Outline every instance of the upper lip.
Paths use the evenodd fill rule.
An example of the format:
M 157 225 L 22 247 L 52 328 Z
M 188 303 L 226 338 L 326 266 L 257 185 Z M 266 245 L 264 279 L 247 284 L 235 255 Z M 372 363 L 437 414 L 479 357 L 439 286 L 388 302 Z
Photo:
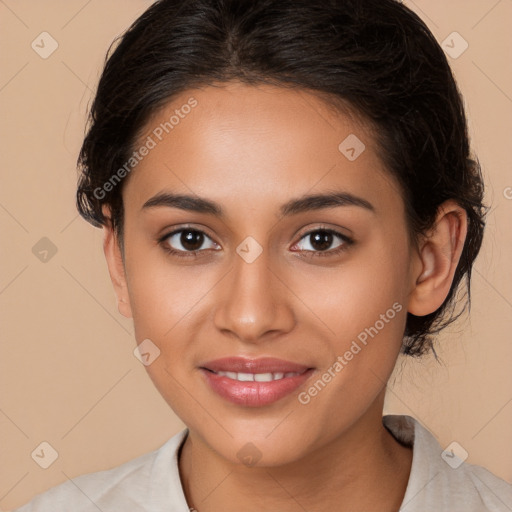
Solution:
M 227 357 L 207 362 L 201 365 L 201 367 L 210 370 L 214 372 L 225 371 L 240 373 L 279 373 L 277 372 L 287 373 L 291 372 L 298 373 L 303 373 L 310 368 L 308 366 L 280 359 L 267 357 L 256 359 L 250 359 L 242 357 Z

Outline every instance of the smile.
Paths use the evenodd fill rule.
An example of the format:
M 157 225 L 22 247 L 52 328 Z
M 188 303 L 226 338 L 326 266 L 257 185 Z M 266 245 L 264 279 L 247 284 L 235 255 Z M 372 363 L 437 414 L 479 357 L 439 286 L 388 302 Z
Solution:
M 227 377 L 227 378 L 243 382 L 248 382 L 252 381 L 259 382 L 268 382 L 285 378 L 293 377 L 301 374 L 297 372 L 289 372 L 285 373 L 281 372 L 271 373 L 240 373 L 225 371 L 221 371 L 217 372 L 213 372 L 220 376 Z
M 272 404 L 288 396 L 300 387 L 315 372 L 313 368 L 298 363 L 272 358 L 249 359 L 241 357 L 229 357 L 207 362 L 201 365 L 199 369 L 208 388 L 217 396 L 233 404 L 246 407 L 260 407 Z

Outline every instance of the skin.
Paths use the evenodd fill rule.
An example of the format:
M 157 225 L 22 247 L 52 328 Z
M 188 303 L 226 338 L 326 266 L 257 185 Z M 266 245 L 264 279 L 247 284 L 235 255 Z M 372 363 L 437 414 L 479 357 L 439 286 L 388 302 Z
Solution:
M 200 512 L 277 510 L 281 512 L 337 510 L 366 511 L 397 511 L 402 501 L 411 468 L 412 450 L 399 444 L 383 426 L 381 420 L 386 383 L 394 367 L 400 349 L 407 311 L 421 316 L 437 310 L 448 293 L 466 234 L 466 215 L 453 200 L 441 205 L 435 227 L 415 245 L 408 237 L 403 200 L 398 185 L 383 166 L 369 128 L 353 117 L 335 111 L 314 94 L 266 85 L 250 86 L 234 82 L 184 92 L 155 114 L 143 131 L 142 141 L 193 95 L 199 104 L 138 164 L 123 187 L 124 216 L 124 261 L 119 242 L 109 225 L 105 226 L 104 250 L 122 315 L 133 318 L 137 343 L 149 337 L 162 353 L 147 369 L 160 393 L 190 430 L 179 459 L 180 474 L 188 504 Z M 303 387 L 272 404 L 254 408 L 235 405 L 218 396 L 206 384 L 198 368 L 202 362 L 234 355 L 250 358 L 275 357 L 315 367 L 314 375 Z M 403 308 L 306 406 L 296 398 L 332 366 L 364 329 L 374 325 L 396 302 Z M 342 205 L 280 217 L 280 207 L 291 199 L 334 190 L 348 192 L 372 204 L 373 210 L 354 205 Z M 214 201 L 224 209 L 224 217 L 165 206 L 142 208 L 146 201 L 163 191 L 190 194 Z M 165 252 L 165 246 L 184 251 L 178 236 L 160 242 L 162 236 L 187 225 L 206 233 L 200 254 L 182 259 Z M 307 234 L 322 227 L 333 229 L 355 240 L 338 254 L 322 255 Z M 349 161 L 337 148 L 349 134 L 355 134 L 367 147 L 355 161 Z M 252 263 L 245 262 L 235 250 L 248 235 L 256 239 L 263 251 Z M 262 456 L 254 466 L 246 467 L 236 455 L 248 442 L 256 446 Z M 344 242 L 334 236 L 328 249 L 331 253 Z

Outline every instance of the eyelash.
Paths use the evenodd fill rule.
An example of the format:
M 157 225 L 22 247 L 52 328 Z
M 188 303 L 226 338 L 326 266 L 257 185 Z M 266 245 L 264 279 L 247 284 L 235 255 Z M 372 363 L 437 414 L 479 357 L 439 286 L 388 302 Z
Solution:
M 330 228 L 323 227 L 319 227 L 305 233 L 300 237 L 299 241 L 315 233 L 320 232 L 329 233 L 338 238 L 342 241 L 342 244 L 337 248 L 325 251 L 319 251 L 305 250 L 304 252 L 311 254 L 307 258 L 320 257 L 333 257 L 338 255 L 347 250 L 355 241 L 349 237 Z M 189 231 L 202 234 L 211 239 L 204 231 L 186 226 L 170 232 L 159 238 L 158 242 L 167 253 L 178 258 L 194 258 L 198 257 L 200 253 L 204 252 L 205 250 L 186 251 L 176 250 L 172 248 L 165 243 L 167 239 L 174 235 L 188 230 Z

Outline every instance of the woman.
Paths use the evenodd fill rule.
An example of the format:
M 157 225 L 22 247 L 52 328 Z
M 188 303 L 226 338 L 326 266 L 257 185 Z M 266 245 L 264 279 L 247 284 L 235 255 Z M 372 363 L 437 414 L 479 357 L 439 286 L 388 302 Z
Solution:
M 418 357 L 432 349 L 432 335 L 453 320 L 453 304 L 459 285 L 469 286 L 472 265 L 480 249 L 484 227 L 483 186 L 478 164 L 471 156 L 462 101 L 444 54 L 426 26 L 408 9 L 394 0 L 161 0 L 150 7 L 130 28 L 107 60 L 92 109 L 91 123 L 80 154 L 81 176 L 77 194 L 79 213 L 105 231 L 104 251 L 122 315 L 133 319 L 139 355 L 156 387 L 187 427 L 157 450 L 109 471 L 86 475 L 43 493 L 19 511 L 73 510 L 322 511 L 512 510 L 512 487 L 484 469 L 461 462 L 454 451 L 444 454 L 434 437 L 412 417 L 382 415 L 386 384 L 400 352 Z

